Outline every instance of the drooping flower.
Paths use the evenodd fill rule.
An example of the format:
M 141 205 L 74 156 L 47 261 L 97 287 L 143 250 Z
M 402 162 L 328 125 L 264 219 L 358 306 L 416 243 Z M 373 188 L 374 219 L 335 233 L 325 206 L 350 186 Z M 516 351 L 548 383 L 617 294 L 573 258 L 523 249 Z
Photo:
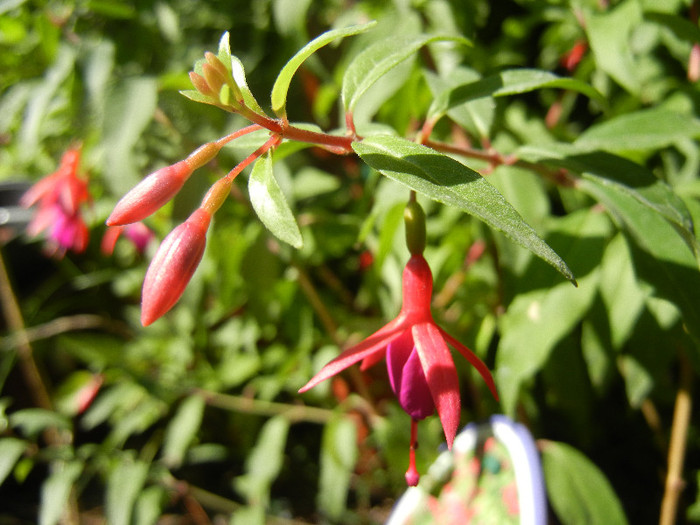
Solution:
M 433 282 L 431 270 L 422 254 L 422 248 L 415 249 L 403 272 L 403 298 L 402 307 L 397 317 L 361 342 L 347 349 L 323 367 L 299 392 L 305 392 L 328 378 L 361 361 L 363 370 L 377 363 L 385 357 L 390 384 L 402 407 L 412 418 L 411 451 L 409 468 L 405 476 L 409 485 L 416 485 L 419 477 L 415 465 L 414 451 L 416 439 L 415 428 L 416 422 L 427 417 L 437 410 L 444 432 L 448 447 L 452 446 L 459 425 L 461 406 L 458 376 L 448 347 L 448 343 L 473 365 L 483 378 L 494 397 L 498 399 L 496 388 L 488 368 L 476 355 L 435 323 L 430 309 Z
M 37 206 L 37 210 L 26 230 L 33 237 L 45 231 L 50 253 L 61 256 L 68 250 L 80 253 L 86 249 L 89 233 L 82 215 L 82 206 L 90 200 L 87 181 L 77 173 L 80 157 L 80 149 L 71 147 L 63 156 L 58 170 L 38 181 L 21 197 L 20 204 L 25 207 Z

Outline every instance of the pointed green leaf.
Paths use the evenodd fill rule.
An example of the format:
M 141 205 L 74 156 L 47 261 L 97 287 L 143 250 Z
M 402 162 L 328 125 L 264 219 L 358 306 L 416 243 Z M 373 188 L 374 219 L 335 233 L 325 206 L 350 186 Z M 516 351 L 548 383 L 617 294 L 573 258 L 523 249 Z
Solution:
M 15 438 L 3 438 L 0 442 L 0 486 L 12 470 L 19 459 L 27 447 L 27 443 L 22 440 Z
M 415 53 L 422 47 L 432 42 L 441 41 L 457 41 L 463 43 L 470 43 L 466 39 L 459 37 L 421 34 L 423 35 L 393 36 L 373 44 L 356 56 L 349 65 L 344 74 L 341 93 L 344 106 L 347 112 L 352 113 L 357 102 L 364 93 L 382 76 Z
M 482 98 L 458 104 L 447 110 L 450 118 L 468 131 L 480 137 L 489 137 L 495 113 L 495 103 L 490 99 L 482 96 Z M 477 72 L 464 68 L 456 68 L 443 78 L 429 71 L 423 72 L 433 97 L 446 97 L 446 93 L 463 85 L 467 85 L 480 80 Z
M 326 518 L 330 518 L 333 522 L 340 521 L 346 508 L 347 494 L 357 458 L 357 434 L 355 422 L 346 417 L 335 417 L 324 427 L 321 450 L 319 490 L 317 498 L 318 506 Z
M 668 28 L 677 37 L 690 43 L 700 43 L 700 29 L 697 24 L 692 22 L 687 18 L 682 17 L 678 15 L 653 11 L 644 13 L 644 18 L 657 23 Z
M 242 62 L 235 56 L 231 56 L 231 65 L 233 78 L 241 91 L 245 105 L 260 115 L 265 115 L 265 113 L 255 98 L 248 86 L 244 68 Z
M 220 39 L 218 49 L 217 56 L 222 63 L 227 67 L 227 69 L 231 70 L 231 59 L 232 57 L 230 49 L 230 36 L 229 32 L 225 32 Z
M 528 146 L 518 151 L 518 158 L 532 162 L 545 162 L 579 173 L 593 185 L 583 185 L 584 191 L 588 191 L 593 197 L 599 199 L 610 193 L 620 192 L 631 197 L 672 224 L 675 229 L 694 253 L 699 254 L 700 250 L 695 234 L 695 226 L 691 215 L 683 200 L 676 194 L 670 186 L 645 168 L 623 157 L 601 151 L 580 154 L 576 146 L 563 145 L 534 147 Z
M 41 504 L 39 514 L 39 525 L 53 525 L 59 522 L 66 508 L 66 504 L 68 500 L 73 485 L 82 471 L 83 467 L 82 462 L 75 462 L 55 464 L 53 472 L 50 475 L 44 482 L 41 489 Z
M 593 196 L 606 206 L 610 213 L 621 220 L 624 227 L 629 232 L 639 248 L 632 246 L 635 271 L 639 277 L 652 285 L 655 294 L 673 302 L 680 310 L 688 331 L 696 337 L 700 339 L 700 274 L 696 257 L 682 237 L 678 235 L 678 229 L 663 217 L 627 194 L 593 180 L 583 179 L 580 185 L 580 189 Z
M 543 369 L 556 345 L 574 329 L 588 313 L 596 297 L 600 275 L 598 265 L 604 246 L 603 240 L 609 235 L 611 224 L 605 215 L 587 210 L 581 210 L 554 221 L 550 233 L 559 238 L 559 249 L 575 266 L 579 279 L 579 288 L 574 288 L 563 282 L 553 287 L 544 283 L 538 285 L 535 274 L 526 275 L 522 282 L 530 289 L 526 292 L 517 294 L 508 307 L 505 314 L 499 317 L 499 331 L 501 335 L 496 356 L 496 379 L 504 412 L 509 415 L 514 414 L 522 385 Z M 523 352 L 523 341 L 527 341 L 527 351 Z
M 248 503 L 252 506 L 259 506 L 266 507 L 269 502 L 271 485 L 279 474 L 284 462 L 284 454 L 290 422 L 284 416 L 275 416 L 266 422 L 261 430 L 256 444 L 246 459 L 246 473 L 235 480 L 235 488 L 245 496 Z
M 639 68 L 632 51 L 635 47 L 630 43 L 632 32 L 639 28 L 643 20 L 639 1 L 632 0 L 625 0 L 610 8 L 598 13 L 584 11 L 585 18 L 584 27 L 587 33 L 589 43 L 598 67 L 631 93 L 639 94 L 641 87 L 638 74 Z
M 606 100 L 598 91 L 588 84 L 572 78 L 560 77 L 547 71 L 532 69 L 515 69 L 503 71 L 495 75 L 447 89 L 435 99 L 429 111 L 429 118 L 439 118 L 451 109 L 467 102 L 489 96 L 497 97 L 515 95 L 545 88 L 557 88 L 580 92 L 604 106 L 606 105 Z
M 303 243 L 302 236 L 293 214 L 273 174 L 272 160 L 271 155 L 267 154 L 256 162 L 251 173 L 248 186 L 251 203 L 258 216 L 268 230 L 281 240 L 297 248 L 302 247 Z
M 203 415 L 205 404 L 204 399 L 198 395 L 192 395 L 181 402 L 176 414 L 170 422 L 166 430 L 163 446 L 163 461 L 170 467 L 179 467 L 182 463 L 188 448 L 199 430 Z
M 590 127 L 578 137 L 574 144 L 579 151 L 586 151 L 601 150 L 614 152 L 652 150 L 669 146 L 680 140 L 700 138 L 700 120 L 689 114 L 683 114 L 661 108 L 651 108 L 621 115 L 612 119 Z
M 272 109 L 278 116 L 282 117 L 286 116 L 286 102 L 288 90 L 292 79 L 297 70 L 306 59 L 318 50 L 338 38 L 342 38 L 358 34 L 366 31 L 376 24 L 376 22 L 370 22 L 366 24 L 356 25 L 328 31 L 320 35 L 307 44 L 290 59 L 280 72 L 273 86 L 271 97 Z
M 567 524 L 602 523 L 613 525 L 625 525 L 627 521 L 620 502 L 608 480 L 595 464 L 579 451 L 563 443 L 544 441 L 541 448 L 544 476 L 547 487 L 548 498 L 561 522 Z
M 553 266 L 568 279 L 575 283 L 575 278 L 566 264 L 522 218 L 497 190 L 480 175 L 452 158 L 426 147 L 401 138 L 389 136 L 375 136 L 366 138 L 361 142 L 353 143 L 353 148 L 362 159 L 373 168 L 385 175 L 436 201 L 456 207 L 479 218 L 492 227 L 503 232 L 513 240 Z
M 20 428 L 27 437 L 34 437 L 46 429 L 52 427 L 63 430 L 71 430 L 71 419 L 52 411 L 38 408 L 29 408 L 16 411 L 10 417 L 10 424 L 16 428 Z
M 107 485 L 105 507 L 107 522 L 113 525 L 129 525 L 136 500 L 141 493 L 148 473 L 149 464 L 141 461 L 134 461 L 123 455 L 107 480 Z

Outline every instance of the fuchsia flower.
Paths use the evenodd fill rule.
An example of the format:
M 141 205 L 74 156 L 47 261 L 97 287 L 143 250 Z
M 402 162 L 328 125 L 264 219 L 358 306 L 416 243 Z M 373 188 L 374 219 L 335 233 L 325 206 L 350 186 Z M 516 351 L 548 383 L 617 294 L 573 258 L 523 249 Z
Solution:
M 20 204 L 26 208 L 38 205 L 38 209 L 27 229 L 30 235 L 35 236 L 45 231 L 51 253 L 62 257 L 68 249 L 78 253 L 84 251 L 87 245 L 89 234 L 81 212 L 82 205 L 90 200 L 87 180 L 76 173 L 80 159 L 80 149 L 70 148 L 63 156 L 58 170 L 38 181 L 21 197 Z
M 419 476 L 415 466 L 416 421 L 426 418 L 437 410 L 445 435 L 448 447 L 451 448 L 459 425 L 461 405 L 457 373 L 448 347 L 448 343 L 466 358 L 480 373 L 494 397 L 498 399 L 496 388 L 488 368 L 476 355 L 437 325 L 433 319 L 430 307 L 433 282 L 431 271 L 423 255 L 412 250 L 413 254 L 406 265 L 403 275 L 403 302 L 401 310 L 396 318 L 361 342 L 347 349 L 323 367 L 299 392 L 304 392 L 361 360 L 363 370 L 385 358 L 390 384 L 402 407 L 412 418 L 411 449 L 410 463 L 406 478 L 408 485 L 417 485 Z

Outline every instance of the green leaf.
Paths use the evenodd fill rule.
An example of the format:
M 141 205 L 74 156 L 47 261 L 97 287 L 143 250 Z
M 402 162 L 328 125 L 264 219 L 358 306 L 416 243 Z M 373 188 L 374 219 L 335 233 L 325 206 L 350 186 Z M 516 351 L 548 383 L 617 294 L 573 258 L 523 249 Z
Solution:
M 677 37 L 690 43 L 700 43 L 700 28 L 688 19 L 677 15 L 661 12 L 651 11 L 643 13 L 646 19 L 657 23 L 668 28 Z
M 681 140 L 700 138 L 700 120 L 688 114 L 684 114 L 661 108 L 652 108 L 629 113 L 623 114 L 612 119 L 590 127 L 579 136 L 573 145 L 581 152 L 600 150 L 615 152 L 653 150 L 669 146 Z
M 574 448 L 563 443 L 545 441 L 541 448 L 544 476 L 547 487 L 548 497 L 558 517 L 564 525 L 603 523 L 610 525 L 626 524 L 627 520 L 619 500 L 606 477 L 586 456 Z
M 622 225 L 629 231 L 639 248 L 632 251 L 635 269 L 639 277 L 652 285 L 655 294 L 676 304 L 681 311 L 687 328 L 695 337 L 700 337 L 700 276 L 696 257 L 675 228 L 659 214 L 645 206 L 630 196 L 593 181 L 583 180 L 580 185 L 582 190 L 592 195 L 605 205 L 612 215 L 622 221 Z
M 317 498 L 318 507 L 324 516 L 335 522 L 340 520 L 346 507 L 346 500 L 351 478 L 358 455 L 356 429 L 355 423 L 347 417 L 337 416 L 327 423 L 324 429 L 321 446 L 319 492 Z
M 383 174 L 434 200 L 456 207 L 479 218 L 492 227 L 503 232 L 513 240 L 553 266 L 568 279 L 575 283 L 575 278 L 566 264 L 538 235 L 522 218 L 497 190 L 480 175 L 452 158 L 426 147 L 401 138 L 389 136 L 366 137 L 362 142 L 353 142 L 353 148 L 366 163 Z
M 631 255 L 623 234 L 618 234 L 608 245 L 601 261 L 601 282 L 600 291 L 608 313 L 610 334 L 613 347 L 619 350 L 630 336 L 638 319 L 644 308 L 646 293 L 642 290 L 635 274 Z
M 356 104 L 362 95 L 382 76 L 415 53 L 422 47 L 432 42 L 450 40 L 457 41 L 463 43 L 468 43 L 467 39 L 451 36 L 412 35 L 400 37 L 393 36 L 374 43 L 355 57 L 346 69 L 343 79 L 341 93 L 344 106 L 347 112 L 352 113 Z
M 39 525 L 53 525 L 59 523 L 63 514 L 67 507 L 66 505 L 73 485 L 83 470 L 83 466 L 82 462 L 74 461 L 75 462 L 54 464 L 54 469 L 44 482 L 41 489 L 41 506 L 39 512 Z
M 12 470 L 19 459 L 27 447 L 27 443 L 20 439 L 7 437 L 0 440 L 0 486 L 2 484 Z
M 159 486 L 151 486 L 141 491 L 135 506 L 134 517 L 133 521 L 134 525 L 156 525 L 162 513 L 163 502 L 167 501 L 169 496 L 164 488 Z
M 489 137 L 495 114 L 495 103 L 490 99 L 482 96 L 482 98 L 465 102 L 447 110 L 449 117 L 468 131 L 480 137 Z M 460 86 L 469 84 L 480 80 L 480 74 L 465 68 L 456 68 L 443 78 L 429 71 L 425 71 L 424 75 L 432 94 L 436 98 Z
M 602 13 L 595 13 L 585 12 L 585 21 L 584 26 L 597 66 L 632 94 L 639 94 L 641 87 L 638 76 L 638 66 L 631 51 L 633 47 L 630 43 L 631 34 L 643 22 L 641 9 L 637 0 L 626 0 Z
M 286 101 L 289 88 L 292 79 L 297 70 L 306 59 L 318 50 L 336 39 L 354 35 L 367 31 L 377 23 L 370 22 L 365 24 L 352 26 L 328 31 L 320 35 L 307 44 L 290 59 L 280 72 L 272 88 L 271 99 L 272 108 L 275 113 L 282 118 L 286 118 Z
M 577 148 L 566 145 L 526 147 L 518 151 L 518 157 L 533 162 L 545 162 L 580 173 L 590 184 L 584 184 L 583 189 L 596 190 L 588 192 L 597 199 L 618 192 L 631 197 L 644 206 L 658 214 L 671 223 L 694 253 L 700 252 L 695 234 L 694 221 L 685 203 L 673 190 L 670 186 L 642 166 L 624 158 L 601 151 L 581 154 L 577 153 Z
M 105 506 L 107 522 L 113 525 L 130 525 L 135 502 L 141 493 L 148 474 L 149 464 L 142 461 L 131 460 L 127 455 L 123 455 L 119 458 L 119 462 L 110 474 L 107 483 Z
M 266 422 L 259 434 L 257 442 L 246 461 L 246 473 L 235 480 L 236 489 L 244 494 L 249 504 L 265 508 L 269 502 L 271 485 L 278 476 L 284 461 L 284 454 L 290 422 L 285 417 L 275 416 Z
M 157 83 L 154 78 L 142 77 L 136 77 L 124 81 L 117 86 L 115 92 L 110 95 L 110 102 L 107 106 L 104 122 L 105 126 L 103 138 L 104 144 L 110 145 L 105 149 L 104 156 L 103 169 L 106 180 L 113 193 L 120 195 L 125 193 L 141 180 L 141 167 L 138 163 L 134 152 L 135 146 L 139 143 L 142 133 L 150 122 L 156 109 L 157 99 Z
M 553 287 L 541 288 L 518 294 L 508 306 L 506 313 L 499 318 L 500 339 L 496 359 L 496 380 L 505 414 L 514 414 L 521 387 L 544 367 L 556 345 L 580 323 L 592 305 L 598 291 L 599 273 L 597 263 L 604 244 L 604 240 L 611 228 L 609 220 L 603 214 L 582 210 L 560 220 L 552 234 L 561 236 L 567 241 L 566 256 L 578 266 L 577 271 L 581 275 L 578 288 L 574 288 L 563 282 Z M 525 286 L 531 286 L 537 279 L 527 274 L 523 280 Z
M 231 61 L 232 75 L 242 94 L 245 105 L 260 115 L 265 115 L 265 113 L 255 98 L 248 86 L 243 64 L 236 56 L 232 56 Z
M 198 395 L 191 395 L 182 401 L 175 415 L 168 425 L 165 434 L 162 454 L 164 463 L 171 468 L 178 468 L 182 463 L 188 448 L 199 430 L 204 412 L 205 403 L 203 398 Z
M 604 106 L 606 105 L 606 100 L 598 91 L 589 85 L 576 79 L 561 77 L 547 71 L 532 69 L 514 69 L 502 71 L 498 74 L 447 89 L 435 98 L 428 113 L 428 118 L 437 119 L 444 115 L 450 109 L 474 100 L 490 96 L 497 97 L 515 95 L 545 88 L 557 88 L 580 92 Z
M 14 412 L 10 417 L 10 424 L 14 427 L 19 427 L 27 437 L 36 437 L 39 433 L 48 428 L 52 427 L 63 430 L 69 430 L 72 428 L 71 421 L 67 418 L 55 412 L 43 409 L 35 408 L 30 408 Z
M 287 203 L 286 199 L 273 175 L 272 159 L 269 153 L 256 162 L 251 173 L 248 186 L 251 203 L 258 216 L 268 230 L 281 240 L 297 248 L 303 247 L 302 236 L 293 214 Z

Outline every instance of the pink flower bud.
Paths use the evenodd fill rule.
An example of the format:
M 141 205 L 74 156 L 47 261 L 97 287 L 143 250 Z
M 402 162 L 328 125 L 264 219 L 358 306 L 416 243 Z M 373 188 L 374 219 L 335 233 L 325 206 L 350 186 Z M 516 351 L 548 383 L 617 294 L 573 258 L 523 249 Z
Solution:
M 156 211 L 169 201 L 181 188 L 191 174 L 193 170 L 189 163 L 184 160 L 160 169 L 150 174 L 124 196 L 117 204 L 105 223 L 109 226 L 124 225 L 142 220 Z
M 143 326 L 147 326 L 162 316 L 174 306 L 181 296 L 201 260 L 206 244 L 206 235 L 211 219 L 211 213 L 199 207 L 188 219 L 173 230 L 162 242 L 147 271 L 143 286 L 141 320 Z

